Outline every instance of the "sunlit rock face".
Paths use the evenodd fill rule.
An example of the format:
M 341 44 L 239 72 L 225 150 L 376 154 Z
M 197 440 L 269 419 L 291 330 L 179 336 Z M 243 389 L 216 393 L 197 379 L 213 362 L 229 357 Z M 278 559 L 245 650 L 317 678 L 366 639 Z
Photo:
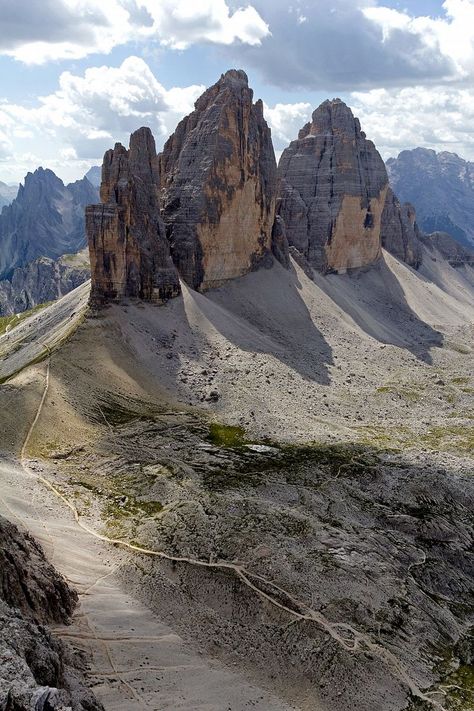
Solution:
M 324 102 L 312 115 L 312 121 L 304 126 L 299 135 L 282 154 L 278 168 L 278 213 L 284 220 L 289 243 L 303 255 L 312 267 L 321 272 L 343 272 L 349 269 L 371 266 L 381 258 L 381 220 L 388 189 L 388 177 L 382 158 L 371 141 L 367 140 L 351 110 L 339 98 Z
M 142 128 L 131 135 L 129 151 L 118 142 L 114 149 L 107 151 L 104 157 L 100 195 L 102 204 L 86 207 L 86 229 L 89 246 L 91 266 L 91 301 L 98 304 L 130 297 L 159 303 L 180 294 L 179 277 L 173 264 L 163 222 L 160 215 L 158 180 L 158 165 L 154 138 L 149 128 Z
M 195 110 L 181 121 L 159 157 L 160 183 L 160 200 L 173 260 L 182 278 L 192 287 L 203 290 L 220 285 L 228 280 L 244 275 L 264 263 L 271 263 L 272 230 L 275 216 L 276 184 L 276 165 L 270 131 L 264 118 L 262 101 L 253 102 L 253 91 L 249 88 L 246 73 L 238 70 L 229 70 L 195 102 Z

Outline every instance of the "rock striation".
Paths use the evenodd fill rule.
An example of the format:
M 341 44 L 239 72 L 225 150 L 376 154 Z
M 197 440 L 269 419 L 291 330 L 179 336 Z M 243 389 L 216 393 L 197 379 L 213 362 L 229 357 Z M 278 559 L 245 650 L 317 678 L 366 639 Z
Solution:
M 278 167 L 279 189 L 278 213 L 284 220 L 289 243 L 301 252 L 311 266 L 321 272 L 340 272 L 373 264 L 381 258 L 381 219 L 388 190 L 388 178 L 383 161 L 372 142 L 367 139 L 348 106 L 338 98 L 324 103 L 314 111 L 311 121 L 300 130 L 298 138 L 283 152 Z
M 129 151 L 119 143 L 104 156 L 100 194 L 102 204 L 87 206 L 86 211 L 86 230 L 88 239 L 91 265 L 91 301 L 98 304 L 127 297 L 132 297 L 159 303 L 179 294 L 180 290 L 178 274 L 173 264 L 163 222 L 160 216 L 158 177 L 158 165 L 154 138 L 149 128 L 141 128 L 131 135 Z
M 249 88 L 247 76 L 242 70 L 229 70 L 195 102 L 195 110 L 181 121 L 173 135 L 169 138 L 159 159 L 162 212 L 174 262 L 182 278 L 193 288 L 203 290 L 220 285 L 230 279 L 244 275 L 265 262 L 271 264 L 272 232 L 274 222 L 276 193 L 276 166 L 270 130 L 263 116 L 262 101 L 253 102 L 253 91 Z
M 0 710 L 5 711 L 61 711 L 72 709 L 76 711 L 103 711 L 103 707 L 86 687 L 83 676 L 84 664 L 70 647 L 54 637 L 45 625 L 49 623 L 66 623 L 77 602 L 77 595 L 46 560 L 43 551 L 28 534 L 21 533 L 17 527 L 0 516 Z
M 397 158 L 392 158 L 387 161 L 387 168 L 392 188 L 402 201 L 409 201 L 416 206 L 419 227 L 425 234 L 437 231 L 451 234 L 457 241 L 472 249 L 474 245 L 474 163 L 464 160 L 456 154 L 447 152 L 437 153 L 433 150 L 421 148 L 401 152 Z
M 415 208 L 409 203 L 401 204 L 391 188 L 389 187 L 381 221 L 381 239 L 383 247 L 396 257 L 416 269 L 420 267 L 422 261 L 421 234 L 417 224 Z
M 25 311 L 43 303 L 55 300 L 68 293 L 90 278 L 90 269 L 88 253 L 83 250 L 76 254 L 64 255 L 55 260 L 47 257 L 40 257 L 24 267 L 19 267 L 14 270 L 11 280 L 0 280 L 0 316 L 9 315 Z
M 25 179 L 24 185 L 20 185 L 17 196 L 9 206 L 5 206 L 0 214 L 0 279 L 11 278 L 15 268 L 22 267 L 41 256 L 56 259 L 63 254 L 77 252 L 85 246 L 84 216 L 84 207 L 97 199 L 97 191 L 86 178 L 66 186 L 51 170 L 39 168 L 33 173 L 28 173 Z

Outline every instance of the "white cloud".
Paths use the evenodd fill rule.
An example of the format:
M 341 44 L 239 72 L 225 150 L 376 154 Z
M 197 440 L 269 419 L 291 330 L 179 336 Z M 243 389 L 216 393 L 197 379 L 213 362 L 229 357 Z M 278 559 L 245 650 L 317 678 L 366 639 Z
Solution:
M 367 92 L 353 92 L 351 102 L 354 113 L 360 118 L 362 126 L 370 139 L 374 142 L 385 158 L 395 155 L 402 150 L 419 146 L 459 153 L 462 157 L 474 160 L 474 89 L 437 86 L 433 87 L 418 86 L 395 90 L 378 89 Z
M 173 49 L 183 49 L 197 42 L 206 42 L 229 45 L 237 41 L 248 45 L 258 45 L 269 32 L 268 26 L 252 5 L 231 11 L 225 0 L 99 0 L 44 0 L 40 3 L 27 3 L 16 0 L 2 0 L 2 22 L 0 26 L 0 52 L 28 64 L 41 64 L 51 60 L 81 58 L 93 53 L 108 54 L 115 47 L 133 41 L 154 41 Z
M 442 18 L 434 18 L 425 16 L 413 17 L 406 11 L 400 11 L 382 6 L 364 8 L 363 12 L 366 17 L 381 27 L 384 42 L 389 41 L 393 34 L 397 32 L 414 35 L 424 42 L 426 46 L 450 59 L 454 64 L 458 78 L 465 78 L 472 74 L 474 67 L 474 0 L 444 0 L 443 7 L 446 16 Z
M 297 137 L 299 131 L 305 123 L 311 119 L 312 108 L 311 104 L 304 102 L 289 104 L 278 103 L 272 108 L 265 104 L 264 109 L 265 117 L 272 131 L 272 137 L 274 145 L 279 148 L 284 148 L 293 140 Z
M 194 102 L 204 90 L 205 86 L 173 87 L 168 90 L 161 84 L 143 59 L 131 55 L 118 67 L 101 66 L 89 68 L 80 76 L 65 71 L 60 77 L 58 90 L 48 96 L 40 97 L 36 108 L 4 102 L 0 104 L 0 123 L 5 131 L 5 140 L 12 146 L 14 132 L 23 131 L 30 135 L 32 145 L 49 144 L 50 156 L 82 165 L 81 161 L 99 162 L 105 150 L 118 141 L 128 145 L 129 133 L 146 124 L 152 129 L 159 148 L 182 116 L 193 109 Z M 17 145 L 24 149 L 25 141 L 20 141 Z M 2 134 L 0 134 L 0 152 L 2 144 Z M 25 162 L 17 158 L 19 166 Z

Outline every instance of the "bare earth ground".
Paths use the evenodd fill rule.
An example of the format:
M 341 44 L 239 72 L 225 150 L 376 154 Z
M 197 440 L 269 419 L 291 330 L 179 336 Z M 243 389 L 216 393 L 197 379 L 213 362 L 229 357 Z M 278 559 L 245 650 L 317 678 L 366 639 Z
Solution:
M 5 453 L 1 479 L 2 513 L 22 519 L 81 593 L 81 607 L 72 628 L 62 632 L 92 650 L 91 680 L 106 708 L 268 709 L 375 710 L 412 708 L 470 709 L 468 637 L 473 624 L 472 511 L 474 271 L 456 270 L 427 256 L 419 274 L 387 255 L 380 267 L 365 273 L 310 279 L 295 265 L 289 274 L 276 265 L 204 295 L 187 290 L 163 308 L 134 304 L 111 307 L 87 319 L 60 349 L 56 348 L 83 317 L 88 287 L 82 287 L 0 339 L 0 379 L 16 373 L 35 358 L 52 356 L 1 386 L 0 399 L 4 416 L 1 447 Z M 58 493 L 75 507 L 81 523 L 102 535 L 135 546 L 135 550 L 97 540 L 80 528 Z M 20 465 L 17 459 L 43 395 L 44 400 Z M 136 547 L 188 560 L 169 563 Z M 56 496 L 35 478 L 38 474 L 56 486 Z

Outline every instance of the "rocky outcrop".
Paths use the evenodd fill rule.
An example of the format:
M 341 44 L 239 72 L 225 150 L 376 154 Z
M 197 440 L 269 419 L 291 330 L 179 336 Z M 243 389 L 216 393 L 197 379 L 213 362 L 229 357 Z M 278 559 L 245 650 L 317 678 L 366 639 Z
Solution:
M 88 254 L 84 250 L 78 254 L 64 255 L 56 260 L 45 257 L 40 257 L 24 267 L 16 268 L 11 279 L 0 281 L 0 316 L 23 312 L 45 302 L 53 301 L 70 292 L 90 277 L 90 268 Z
M 396 257 L 416 269 L 421 265 L 422 257 L 420 238 L 420 232 L 417 224 L 415 208 L 409 203 L 402 204 L 389 187 L 381 221 L 381 234 L 382 246 Z
M 454 268 L 466 266 L 474 267 L 474 248 L 470 248 L 461 244 L 448 233 L 440 232 L 434 232 L 434 233 L 422 235 L 421 239 L 427 248 L 432 252 L 436 251 L 440 255 Z
M 19 531 L 17 527 L 0 516 L 0 711 L 63 711 L 68 708 L 77 711 L 103 711 L 102 706 L 85 685 L 83 677 L 84 663 L 68 646 L 54 637 L 44 625 L 48 623 L 63 623 L 67 621 L 77 602 L 77 596 L 46 560 L 42 550 L 30 536 Z
M 325 102 L 314 111 L 311 122 L 304 126 L 299 135 L 282 154 L 278 167 L 279 187 L 278 212 L 285 222 L 288 240 L 307 260 L 312 267 L 322 272 L 340 272 L 373 264 L 381 258 L 381 219 L 388 189 L 388 178 L 383 161 L 372 142 L 368 140 L 348 107 L 339 99 Z
M 392 158 L 387 161 L 387 168 L 392 187 L 401 200 L 411 202 L 416 206 L 418 223 L 421 230 L 426 233 L 437 231 L 449 233 L 459 242 L 468 247 L 474 247 L 474 163 L 466 161 L 453 153 L 445 152 L 437 153 L 433 150 L 421 148 L 401 152 L 397 158 Z
M 131 135 L 129 151 L 118 142 L 114 149 L 106 152 L 102 169 L 102 180 L 100 194 L 102 204 L 88 206 L 86 210 L 86 229 L 89 245 L 92 283 L 91 300 L 95 303 L 118 300 L 124 297 L 138 298 L 152 302 L 162 302 L 178 294 L 180 290 L 178 274 L 172 262 L 164 225 L 160 215 L 160 207 L 158 191 L 158 166 L 154 139 L 149 128 L 142 128 Z
M 84 214 L 84 206 L 97 200 L 97 191 L 86 178 L 66 186 L 52 171 L 39 168 L 33 173 L 28 173 L 25 179 L 24 185 L 20 185 L 16 199 L 9 205 L 3 209 L 0 215 L 0 278 L 11 278 L 15 268 L 24 266 L 40 256 L 56 259 L 63 254 L 76 252 L 85 247 Z
M 249 88 L 246 73 L 230 69 L 196 101 L 194 111 L 180 122 L 175 132 L 168 140 L 159 161 L 162 210 L 173 259 L 181 276 L 191 287 L 205 290 L 247 273 L 265 262 L 271 263 L 272 230 L 274 221 L 276 190 L 276 166 L 270 131 L 264 118 L 262 101 L 253 102 L 253 91 Z

